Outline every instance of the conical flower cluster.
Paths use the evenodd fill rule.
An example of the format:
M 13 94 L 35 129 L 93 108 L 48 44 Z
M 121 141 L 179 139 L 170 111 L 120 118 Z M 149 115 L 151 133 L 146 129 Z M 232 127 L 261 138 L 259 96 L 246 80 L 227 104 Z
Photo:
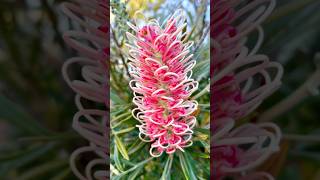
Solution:
M 130 86 L 134 92 L 133 103 L 138 107 L 131 112 L 137 120 L 141 123 L 138 127 L 140 131 L 139 137 L 145 141 L 152 142 L 150 152 L 152 156 L 160 156 L 164 151 L 168 154 L 174 153 L 177 149 L 183 151 L 185 147 L 192 145 L 192 140 L 193 128 L 196 123 L 196 119 L 192 114 L 197 108 L 198 103 L 194 100 L 190 100 L 190 96 L 198 87 L 198 82 L 192 79 L 192 69 L 196 62 L 192 59 L 193 55 L 189 53 L 192 46 L 193 42 L 183 42 L 186 35 L 184 31 L 187 25 L 183 11 L 177 10 L 166 22 L 163 29 L 156 20 L 151 20 L 144 26 L 138 27 L 129 23 L 129 26 L 133 29 L 135 34 L 127 33 L 130 44 L 128 44 L 130 57 L 129 60 L 129 70 L 133 80 L 130 81 Z

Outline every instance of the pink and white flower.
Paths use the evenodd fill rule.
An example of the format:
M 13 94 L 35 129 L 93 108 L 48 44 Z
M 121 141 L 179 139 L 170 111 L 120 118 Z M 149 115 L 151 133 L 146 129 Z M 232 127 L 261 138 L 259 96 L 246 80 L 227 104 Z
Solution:
M 156 157 L 161 155 L 164 151 L 168 154 L 173 154 L 177 149 L 184 152 L 184 148 L 192 145 L 192 140 L 193 128 L 196 123 L 196 119 L 192 114 L 197 108 L 198 103 L 194 100 L 190 100 L 190 96 L 198 87 L 198 82 L 192 79 L 192 69 L 196 62 L 192 59 L 193 55 L 189 52 L 194 42 L 184 42 L 183 37 L 187 34 L 182 30 L 187 27 L 186 18 L 182 10 L 178 10 L 167 20 L 163 29 L 156 20 L 151 20 L 141 28 L 130 23 L 127 24 L 133 29 L 135 34 L 126 33 L 130 44 L 126 44 L 129 48 L 129 68 L 130 74 L 133 78 L 130 82 L 130 86 L 134 92 L 133 103 L 138 107 L 132 111 L 133 116 L 142 124 L 137 126 L 140 131 L 139 136 L 143 141 L 152 142 L 150 150 L 150 154 Z

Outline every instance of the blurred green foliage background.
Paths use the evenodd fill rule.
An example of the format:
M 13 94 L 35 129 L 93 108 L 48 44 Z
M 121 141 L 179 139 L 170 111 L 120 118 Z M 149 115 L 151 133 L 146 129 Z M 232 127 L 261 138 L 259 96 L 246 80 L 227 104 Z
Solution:
M 74 94 L 66 84 L 62 78 L 61 69 L 62 64 L 67 57 L 71 57 L 74 53 L 64 43 L 62 39 L 62 31 L 72 25 L 62 13 L 59 8 L 59 4 L 63 1 L 39 0 L 0 0 L 0 7 L 0 119 L 0 179 L 74 179 L 68 164 L 68 157 L 74 148 L 83 143 L 81 138 L 70 127 L 73 115 L 76 110 L 73 100 Z M 77 71 L 73 75 L 78 76 Z
M 265 40 L 260 52 L 267 54 L 273 60 L 280 62 L 284 67 L 283 83 L 279 90 L 272 96 L 266 100 L 260 108 L 259 112 L 265 111 L 289 96 L 299 87 L 304 84 L 309 77 L 319 68 L 319 57 L 316 57 L 320 50 L 320 1 L 314 0 L 278 0 L 276 9 L 263 25 L 265 32 Z M 289 147 L 289 151 L 281 155 L 286 157 L 286 161 L 279 170 L 280 173 L 277 179 L 284 180 L 288 179 L 293 180 L 316 180 L 320 179 L 320 113 L 319 109 L 320 101 L 320 95 L 311 95 L 301 100 L 296 106 L 272 120 L 281 127 L 284 135 L 289 134 L 294 134 L 305 135 L 314 137 L 318 141 L 311 141 L 309 137 L 307 141 L 301 140 L 291 140 L 286 142 Z M 273 162 L 278 164 L 280 162 Z
M 74 94 L 66 85 L 62 78 L 61 69 L 62 64 L 67 57 L 72 57 L 76 53 L 65 45 L 61 37 L 62 32 L 71 26 L 78 27 L 65 17 L 59 9 L 59 4 L 64 0 L 0 0 L 0 7 L 0 133 L 0 179 L 74 179 L 68 164 L 68 158 L 71 152 L 85 142 L 72 130 L 70 125 L 73 115 L 76 110 L 73 100 Z M 313 59 L 320 49 L 320 2 L 316 0 L 278 0 L 277 7 L 272 15 L 263 25 L 265 32 L 265 40 L 260 52 L 268 54 L 272 60 L 279 61 L 284 67 L 285 71 L 282 87 L 259 108 L 259 113 L 267 110 L 289 95 L 302 84 L 317 69 Z M 278 179 L 302 180 L 306 179 L 316 180 L 320 179 L 320 144 L 301 141 L 289 141 L 289 151 L 283 154 L 287 160 L 279 169 Z M 320 129 L 320 113 L 319 108 L 320 96 L 309 96 L 291 110 L 273 120 L 282 127 L 284 133 L 297 134 L 312 134 L 319 137 Z M 75 70 L 74 77 L 79 76 L 79 72 Z M 204 66 L 198 69 L 199 74 Z

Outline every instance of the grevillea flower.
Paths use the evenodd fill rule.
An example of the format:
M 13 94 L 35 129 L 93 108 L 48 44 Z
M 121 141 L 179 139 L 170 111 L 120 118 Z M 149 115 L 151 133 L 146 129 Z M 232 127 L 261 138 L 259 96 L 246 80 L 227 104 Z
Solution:
M 139 137 L 144 141 L 152 142 L 150 150 L 150 154 L 155 157 L 159 156 L 164 152 L 171 154 L 178 150 L 184 151 L 184 148 L 192 145 L 192 140 L 193 128 L 196 123 L 196 119 L 192 114 L 197 108 L 198 103 L 194 100 L 190 100 L 190 96 L 198 87 L 198 83 L 191 78 L 192 73 L 192 69 L 196 62 L 192 59 L 193 55 L 189 51 L 194 42 L 183 42 L 186 32 L 182 30 L 187 27 L 186 18 L 182 10 L 177 10 L 165 23 L 163 28 L 156 20 L 151 20 L 141 27 L 136 26 L 130 23 L 128 24 L 134 31 L 135 35 L 127 33 L 130 44 L 128 44 L 130 57 L 129 60 L 129 70 L 133 80 L 130 81 L 130 86 L 134 92 L 133 103 L 138 107 L 132 111 L 133 116 L 142 124 L 136 126 L 140 129 Z
M 212 59 L 211 90 L 213 99 L 211 105 L 213 118 L 212 127 L 213 135 L 211 138 L 211 149 L 213 153 L 213 164 L 214 176 L 218 179 L 227 176 L 237 176 L 251 171 L 269 157 L 273 152 L 277 151 L 281 135 L 279 128 L 275 125 L 271 123 L 265 123 L 259 124 L 247 123 L 235 128 L 235 121 L 244 118 L 256 109 L 262 101 L 272 93 L 281 84 L 282 68 L 279 63 L 270 62 L 268 57 L 264 55 L 256 54 L 263 40 L 263 30 L 259 25 L 272 11 L 275 5 L 275 0 L 255 0 L 251 1 L 231 0 L 215 0 L 213 6 L 213 13 L 211 17 L 212 37 L 213 50 L 211 54 Z M 246 47 L 246 43 L 247 35 L 254 30 L 257 30 L 257 42 L 254 47 L 250 48 Z M 259 179 L 263 177 L 270 178 L 271 176 L 264 173 L 253 173 L 247 177 Z
M 108 75 L 106 69 L 107 64 L 106 62 L 108 51 L 109 42 L 107 37 L 109 12 L 106 0 L 78 0 L 73 3 L 64 3 L 62 7 L 65 14 L 72 20 L 80 25 L 82 30 L 70 30 L 64 33 L 64 39 L 66 43 L 78 52 L 81 56 L 71 58 L 65 62 L 62 70 L 64 78 L 68 84 L 77 94 L 75 100 L 79 110 L 75 115 L 73 121 L 73 128 L 82 136 L 90 142 L 88 146 L 79 148 L 73 152 L 70 159 L 71 167 L 74 173 L 78 178 L 83 180 L 100 179 L 109 179 L 109 172 L 107 168 L 109 157 L 108 137 L 109 117 L 107 110 L 109 99 L 106 93 L 107 89 Z M 83 80 L 72 80 L 68 72 L 69 67 L 75 64 L 82 66 L 82 74 Z M 89 161 L 84 169 L 78 169 L 76 164 L 77 158 L 81 158 L 85 154 L 92 154 L 86 157 L 94 158 Z M 105 109 L 100 110 L 95 108 L 84 107 L 83 103 L 88 101 L 102 104 L 106 106 Z M 84 162 L 89 159 L 86 158 L 80 162 Z

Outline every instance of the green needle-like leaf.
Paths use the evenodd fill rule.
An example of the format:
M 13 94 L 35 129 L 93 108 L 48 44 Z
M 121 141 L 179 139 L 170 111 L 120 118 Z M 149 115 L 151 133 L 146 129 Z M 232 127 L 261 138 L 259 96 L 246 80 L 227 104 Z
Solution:
M 126 149 L 124 145 L 120 139 L 117 135 L 114 135 L 115 142 L 116 146 L 123 157 L 127 160 L 129 160 L 129 157 Z
M 117 131 L 114 130 L 114 135 L 117 135 L 130 132 L 131 131 L 137 127 L 130 127 L 125 129 Z
M 179 152 L 177 153 L 179 158 L 181 167 L 184 175 L 187 180 L 197 180 L 197 177 L 196 177 L 193 169 L 191 165 L 191 163 L 189 159 L 185 157 L 187 153 Z
M 4 120 L 18 128 L 22 131 L 31 135 L 45 135 L 49 133 L 48 130 L 43 127 L 35 120 L 21 107 L 17 104 L 16 104 L 5 97 L 1 95 L 0 96 L 0 107 L 1 105 L 0 112 L 0 120 Z
M 114 158 L 115 164 L 118 169 L 118 170 L 123 171 L 123 166 L 122 168 L 121 162 L 119 158 L 118 148 L 117 147 L 115 142 L 114 153 Z
M 170 179 L 170 175 L 173 159 L 173 155 L 169 155 L 164 169 L 161 177 L 161 180 L 166 180 Z

